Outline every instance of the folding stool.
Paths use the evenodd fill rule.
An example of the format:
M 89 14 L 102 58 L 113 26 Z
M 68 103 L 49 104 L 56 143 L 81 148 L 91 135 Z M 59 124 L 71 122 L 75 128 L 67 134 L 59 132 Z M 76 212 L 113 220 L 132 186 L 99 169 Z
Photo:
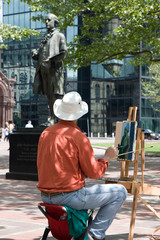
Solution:
M 40 210 L 48 220 L 48 225 L 45 229 L 43 235 L 40 239 L 41 240 L 46 240 L 48 236 L 49 232 L 51 232 L 54 238 L 55 238 L 58 240 L 84 240 L 87 235 L 91 225 L 92 220 L 92 216 L 93 212 L 92 209 L 89 213 L 88 224 L 88 226 L 84 232 L 77 238 L 75 238 L 69 234 L 69 228 L 67 219 L 68 215 L 67 210 L 64 206 L 58 205 L 48 204 L 44 203 L 40 203 L 39 202 L 38 207 Z

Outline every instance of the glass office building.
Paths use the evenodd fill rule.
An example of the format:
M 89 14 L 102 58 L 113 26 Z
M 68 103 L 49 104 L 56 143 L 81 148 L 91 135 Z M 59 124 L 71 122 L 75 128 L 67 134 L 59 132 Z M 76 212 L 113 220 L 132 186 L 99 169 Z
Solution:
M 89 135 L 98 136 L 98 134 L 102 137 L 107 135 L 110 136 L 115 132 L 115 127 L 116 121 L 126 120 L 128 116 L 128 110 L 130 106 L 138 106 L 137 120 L 142 128 L 149 128 L 160 133 L 160 113 L 154 111 L 151 107 L 150 101 L 143 96 L 141 86 L 141 79 L 147 78 L 145 68 L 138 68 L 129 63 L 132 57 L 130 55 L 121 61 L 112 61 L 98 65 L 93 62 L 90 66 L 81 68 L 76 71 L 66 69 L 65 76 L 65 92 L 76 90 L 81 94 L 83 100 L 87 102 L 89 106 L 89 113 L 82 117 L 78 123 L 81 129 Z M 46 97 L 41 95 L 35 95 L 32 88 L 35 72 L 36 62 L 33 61 L 31 55 L 31 50 L 39 47 L 40 37 L 32 37 L 26 40 L 18 41 L 10 40 L 6 41 L 8 49 L 2 52 L 2 59 L 1 68 L 4 74 L 9 78 L 16 77 L 15 92 L 15 98 L 16 104 L 14 108 L 14 121 L 17 127 L 23 127 L 29 119 L 32 120 L 34 126 L 38 126 L 42 123 L 46 122 L 49 116 L 49 110 Z M 11 4 L 3 3 L 3 23 L 36 29 L 44 32 L 46 31 L 45 24 L 39 21 L 34 22 L 30 20 L 32 16 L 36 14 L 32 12 L 28 5 L 18 0 L 11 0 Z M 66 38 L 68 44 L 78 32 L 79 23 L 78 18 L 75 21 L 75 26 L 66 28 Z M 112 70 L 119 72 L 118 76 L 114 74 Z M 109 27 L 113 28 L 115 23 L 111 23 Z

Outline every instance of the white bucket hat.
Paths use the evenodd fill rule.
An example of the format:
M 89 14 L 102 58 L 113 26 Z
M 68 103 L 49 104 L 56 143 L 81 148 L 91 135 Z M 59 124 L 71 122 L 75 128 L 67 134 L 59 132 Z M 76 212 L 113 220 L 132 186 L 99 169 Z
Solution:
M 63 99 L 57 99 L 55 102 L 53 107 L 54 113 L 57 117 L 63 120 L 67 120 L 71 121 L 79 119 L 82 116 L 88 112 L 88 105 L 86 102 L 82 101 L 82 99 L 78 92 L 73 91 L 64 95 Z

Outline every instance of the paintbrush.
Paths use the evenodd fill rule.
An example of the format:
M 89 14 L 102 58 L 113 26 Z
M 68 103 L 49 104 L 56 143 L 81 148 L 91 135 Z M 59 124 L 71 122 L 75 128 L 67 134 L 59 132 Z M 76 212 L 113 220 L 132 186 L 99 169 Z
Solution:
M 143 150 L 148 149 L 153 147 L 154 146 L 150 146 L 150 147 L 138 149 L 139 150 L 135 150 L 123 153 L 118 155 L 117 157 L 131 153 L 132 153 Z M 105 150 L 108 149 L 104 147 L 92 146 L 94 148 L 103 149 L 101 150 Z

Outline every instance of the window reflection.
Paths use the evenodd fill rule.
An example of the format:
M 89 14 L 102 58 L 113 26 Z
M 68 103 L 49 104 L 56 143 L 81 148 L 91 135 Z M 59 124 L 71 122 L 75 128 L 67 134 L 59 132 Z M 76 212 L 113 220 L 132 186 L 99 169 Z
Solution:
M 95 87 L 95 94 L 96 102 L 99 102 L 100 100 L 100 88 L 99 84 L 96 84 Z

